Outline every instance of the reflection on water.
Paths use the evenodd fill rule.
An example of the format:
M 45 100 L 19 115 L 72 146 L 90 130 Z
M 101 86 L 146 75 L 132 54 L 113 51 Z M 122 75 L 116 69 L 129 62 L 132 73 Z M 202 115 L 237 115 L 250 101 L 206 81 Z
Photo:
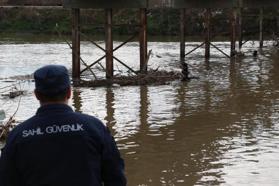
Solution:
M 71 104 L 76 111 L 93 115 L 101 119 L 112 130 L 125 161 L 129 185 L 148 185 L 152 186 L 173 185 L 277 185 L 279 179 L 276 174 L 279 169 L 279 147 L 279 87 L 279 56 L 277 50 L 270 48 L 266 49 L 256 58 L 252 58 L 252 42 L 244 50 L 246 56 L 238 60 L 222 58 L 217 51 L 213 51 L 213 58 L 206 63 L 202 57 L 203 50 L 198 50 L 198 57 L 192 56 L 186 60 L 190 67 L 191 73 L 200 78 L 187 82 L 172 82 L 168 85 L 160 86 L 147 86 L 87 88 L 74 88 Z M 51 63 L 62 63 L 70 68 L 70 52 L 64 43 L 55 43 L 53 44 L 6 44 L 0 45 L 1 52 L 0 57 L 0 78 L 32 73 L 37 67 Z M 179 44 L 174 42 L 164 43 L 149 43 L 153 53 L 150 60 L 150 67 L 165 69 L 178 69 Z M 22 120 L 35 113 L 35 108 L 39 106 L 32 93 L 33 83 L 29 82 L 22 84 L 27 93 L 23 96 L 20 109 L 16 118 Z M 137 54 L 138 50 L 136 42 L 131 44 L 119 51 L 117 55 L 131 66 L 138 69 Z M 93 60 L 102 52 L 94 48 L 88 43 L 84 42 L 82 46 L 86 60 Z M 13 100 L 1 98 L 0 103 L 6 111 L 8 115 L 13 113 L 18 102 L 18 98 Z M 225 51 L 229 53 L 229 44 L 215 43 Z M 11 83 L 1 80 L 0 87 Z M 96 68 L 95 70 L 100 77 L 104 73 Z M 116 69 L 120 71 L 126 71 L 119 65 Z M 190 43 L 189 50 L 197 43 Z

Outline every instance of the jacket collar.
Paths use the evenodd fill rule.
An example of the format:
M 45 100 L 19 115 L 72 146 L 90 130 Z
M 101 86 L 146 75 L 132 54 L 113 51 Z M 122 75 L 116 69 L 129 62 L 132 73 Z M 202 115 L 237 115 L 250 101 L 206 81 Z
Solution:
M 36 113 L 36 115 L 41 114 L 48 113 L 52 112 L 50 113 L 65 112 L 73 112 L 73 109 L 69 106 L 65 104 L 46 104 L 48 105 L 44 105 L 39 108 L 38 109 Z

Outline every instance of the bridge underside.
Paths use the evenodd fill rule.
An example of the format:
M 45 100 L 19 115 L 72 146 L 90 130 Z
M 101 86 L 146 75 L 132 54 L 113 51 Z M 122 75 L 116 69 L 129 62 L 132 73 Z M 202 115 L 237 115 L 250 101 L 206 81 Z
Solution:
M 61 6 L 63 5 L 63 1 L 61 0 L 0 0 L 0 6 Z
M 279 1 L 273 0 L 0 0 L 0 6 L 63 6 L 67 8 L 89 8 L 96 9 L 113 8 L 111 9 L 118 8 L 116 9 L 123 8 L 151 8 L 149 9 L 158 8 L 233 8 L 237 7 L 248 8 L 279 8 Z

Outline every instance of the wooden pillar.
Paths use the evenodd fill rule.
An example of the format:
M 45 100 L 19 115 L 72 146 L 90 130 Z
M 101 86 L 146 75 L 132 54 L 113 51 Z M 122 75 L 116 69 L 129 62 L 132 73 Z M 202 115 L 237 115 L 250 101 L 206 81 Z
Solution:
M 263 13 L 263 8 L 260 9 L 259 22 L 259 35 L 260 33 L 259 38 L 259 47 L 262 48 L 263 46 L 263 40 L 264 42 L 263 33 L 263 15 L 264 11 Z
M 243 29 L 242 24 L 243 20 L 242 13 L 242 8 L 238 8 L 238 38 L 239 46 L 238 44 L 239 50 L 240 51 L 241 51 L 243 43 Z
M 180 12 L 180 56 L 181 58 L 185 58 L 185 9 L 181 9 Z
M 141 9 L 140 10 L 140 32 L 139 36 L 140 50 L 140 69 L 141 73 L 147 73 L 147 10 L 143 8 Z
M 210 49 L 211 33 L 211 11 L 208 7 L 208 9 L 206 9 L 205 16 L 205 31 L 206 29 L 205 38 L 205 57 L 206 59 L 210 58 Z
M 234 8 L 231 13 L 231 50 L 230 55 L 233 56 L 235 55 L 236 51 L 236 22 L 237 14 L 237 10 Z
M 279 16 L 277 12 L 276 19 L 276 30 L 275 31 L 276 35 L 278 35 L 279 29 Z
M 105 42 L 106 52 L 106 78 L 108 79 L 113 78 L 113 45 L 112 28 L 112 9 L 106 9 L 105 11 L 106 17 L 105 32 L 105 36 L 106 44 Z
M 149 109 L 149 102 L 148 87 L 146 86 L 140 86 L 140 118 L 141 128 L 144 127 L 148 127 L 148 123 Z
M 74 88 L 72 92 L 73 92 L 72 98 L 73 102 L 73 107 L 75 108 L 75 112 L 81 112 L 82 104 L 81 96 L 79 91 L 75 89 Z
M 113 90 L 111 88 L 107 88 L 106 93 L 106 104 L 107 114 L 105 118 L 104 119 L 106 120 L 107 124 L 108 127 L 112 127 L 115 122 L 116 121 L 114 117 L 115 111 L 114 105 L 115 99 Z
M 79 81 L 80 79 L 80 9 L 75 8 L 73 9 L 72 10 L 72 73 L 73 81 Z

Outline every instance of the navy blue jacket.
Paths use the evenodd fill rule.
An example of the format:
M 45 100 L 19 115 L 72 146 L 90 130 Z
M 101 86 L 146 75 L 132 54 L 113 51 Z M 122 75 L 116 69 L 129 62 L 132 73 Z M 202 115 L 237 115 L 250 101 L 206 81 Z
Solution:
M 103 185 L 108 186 L 126 186 L 126 179 L 124 173 L 124 163 L 116 146 L 116 144 L 108 129 L 103 124 L 103 123 L 94 117 L 74 112 L 69 106 L 62 104 L 44 105 L 38 109 L 36 115 L 16 127 L 9 135 L 5 146 L 2 152 L 0 160 L 0 186 L 99 186 Z

